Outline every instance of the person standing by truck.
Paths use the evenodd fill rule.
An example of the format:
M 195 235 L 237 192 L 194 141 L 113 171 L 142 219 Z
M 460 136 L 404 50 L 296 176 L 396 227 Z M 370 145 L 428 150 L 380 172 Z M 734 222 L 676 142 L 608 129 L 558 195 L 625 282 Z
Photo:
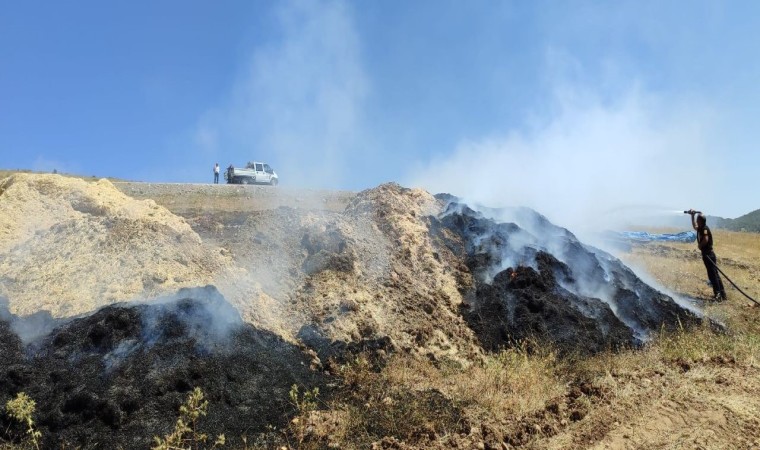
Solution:
M 216 163 L 214 167 L 214 184 L 218 184 L 219 178 L 220 168 L 218 163 Z

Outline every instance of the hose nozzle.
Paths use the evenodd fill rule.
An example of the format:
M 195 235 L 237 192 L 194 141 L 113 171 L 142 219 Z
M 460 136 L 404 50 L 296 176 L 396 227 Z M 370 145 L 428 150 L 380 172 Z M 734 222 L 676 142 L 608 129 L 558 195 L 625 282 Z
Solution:
M 700 211 L 696 211 L 692 209 L 690 210 L 686 210 L 682 212 L 685 214 L 702 214 L 702 212 Z

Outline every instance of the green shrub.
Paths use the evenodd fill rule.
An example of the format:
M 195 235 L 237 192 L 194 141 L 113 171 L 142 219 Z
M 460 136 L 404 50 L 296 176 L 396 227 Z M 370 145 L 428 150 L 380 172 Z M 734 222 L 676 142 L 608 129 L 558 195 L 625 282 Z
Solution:
M 157 437 L 153 437 L 156 444 L 152 449 L 155 450 L 189 450 L 202 448 L 208 440 L 208 434 L 198 432 L 197 424 L 200 418 L 207 415 L 208 401 L 204 399 L 204 395 L 201 389 L 197 387 L 189 394 L 185 403 L 179 407 L 180 416 L 177 421 L 173 432 L 163 438 Z M 211 449 L 225 445 L 225 434 L 220 434 L 210 448 Z
M 41 432 L 36 429 L 33 417 L 36 409 L 36 402 L 23 392 L 20 392 L 14 399 L 10 400 L 6 403 L 6 411 L 9 416 L 26 427 L 27 443 L 39 450 L 39 443 L 41 436 Z
M 289 397 L 292 404 L 297 409 L 297 416 L 291 422 L 289 426 L 290 432 L 296 438 L 297 448 L 301 448 L 306 440 L 308 421 L 311 413 L 317 409 L 317 400 L 320 390 L 316 387 L 311 390 L 305 390 L 303 394 L 299 396 L 299 389 L 297 385 L 293 384 L 289 393 Z

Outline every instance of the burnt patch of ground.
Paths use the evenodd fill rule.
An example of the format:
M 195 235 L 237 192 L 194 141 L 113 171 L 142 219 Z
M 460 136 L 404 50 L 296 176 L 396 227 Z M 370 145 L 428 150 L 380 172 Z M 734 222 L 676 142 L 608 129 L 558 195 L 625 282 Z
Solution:
M 104 308 L 89 316 L 75 319 L 58 327 L 46 337 L 26 346 L 10 331 L 8 320 L 0 320 L 0 335 L 3 357 L 0 361 L 0 405 L 24 391 L 37 402 L 36 420 L 42 435 L 45 448 L 59 448 L 64 444 L 85 448 L 101 447 L 148 448 L 154 435 L 163 436 L 173 429 L 179 407 L 193 388 L 200 387 L 209 401 L 209 415 L 201 420 L 199 427 L 210 435 L 225 433 L 232 444 L 244 434 L 250 436 L 266 431 L 268 426 L 283 427 L 294 412 L 287 395 L 293 383 L 308 389 L 315 387 L 325 390 L 324 377 L 309 369 L 309 358 L 296 347 L 273 334 L 243 323 L 238 314 L 212 286 L 201 289 L 185 289 L 170 299 L 154 304 L 131 305 L 119 304 Z M 11 425 L 4 416 L 0 421 L 0 433 Z
M 436 388 L 413 389 L 396 383 L 387 377 L 387 372 L 375 370 L 364 355 L 360 355 L 351 363 L 344 367 L 342 385 L 337 391 L 336 397 L 352 418 L 345 426 L 344 432 L 351 442 L 346 448 L 435 448 L 438 440 L 444 436 L 457 435 L 468 432 L 470 425 L 462 405 L 452 399 Z
M 694 313 L 682 307 L 671 298 L 646 284 L 619 260 L 600 250 L 583 244 L 569 231 L 551 224 L 545 217 L 526 208 L 487 211 L 489 216 L 452 201 L 441 218 L 441 224 L 461 238 L 463 245 L 448 246 L 452 251 L 461 255 L 474 278 L 474 286 L 467 295 L 469 300 L 462 309 L 464 316 L 477 335 L 484 348 L 494 350 L 527 338 L 536 338 L 554 343 L 562 350 L 577 353 L 594 353 L 606 349 L 637 345 L 653 331 L 701 323 L 701 319 Z M 499 221 L 489 217 L 510 218 L 515 222 Z
M 607 305 L 599 299 L 577 296 L 557 285 L 553 269 L 562 264 L 549 254 L 540 251 L 536 258 L 539 264 L 539 271 L 526 267 L 510 268 L 496 275 L 492 283 L 479 285 L 476 292 L 478 303 L 476 308 L 465 311 L 465 316 L 477 334 L 484 349 L 496 351 L 507 343 L 515 343 L 529 339 L 552 342 L 563 352 L 593 353 L 635 343 L 634 333 L 615 316 Z
M 392 340 L 387 336 L 360 339 L 356 341 L 346 341 L 329 340 L 315 325 L 307 325 L 299 329 L 298 339 L 315 352 L 328 370 L 351 362 L 360 356 L 366 359 L 375 370 L 384 366 L 387 358 L 394 351 Z
M 8 300 L 0 296 L 0 354 L 5 362 L 11 365 L 16 364 L 22 360 L 23 356 L 21 340 L 17 334 L 13 329 L 12 323 L 14 316 L 8 312 Z

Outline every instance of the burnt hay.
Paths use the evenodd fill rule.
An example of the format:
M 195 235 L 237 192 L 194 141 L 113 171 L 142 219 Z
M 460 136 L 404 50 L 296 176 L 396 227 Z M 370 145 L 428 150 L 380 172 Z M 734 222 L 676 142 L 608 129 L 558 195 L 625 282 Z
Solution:
M 149 448 L 153 436 L 166 434 L 173 428 L 179 406 L 193 388 L 200 387 L 209 401 L 209 415 L 201 420 L 200 429 L 210 435 L 226 433 L 231 444 L 245 434 L 250 436 L 266 431 L 268 426 L 282 427 L 293 412 L 287 394 L 293 384 L 325 391 L 324 381 L 319 374 L 309 370 L 309 359 L 296 347 L 270 332 L 261 330 L 243 322 L 235 311 L 213 287 L 202 288 L 181 290 L 176 296 L 152 304 L 118 304 L 106 307 L 88 316 L 71 320 L 58 326 L 47 336 L 24 346 L 10 328 L 13 321 L 23 320 L 9 314 L 0 314 L 0 350 L 4 351 L 0 364 L 0 404 L 4 404 L 19 392 L 25 392 L 37 402 L 36 422 L 43 434 L 44 448 L 60 448 L 63 443 L 84 448 L 101 447 L 106 441 L 109 447 Z M 5 416 L 0 419 L 0 432 L 10 427 Z

